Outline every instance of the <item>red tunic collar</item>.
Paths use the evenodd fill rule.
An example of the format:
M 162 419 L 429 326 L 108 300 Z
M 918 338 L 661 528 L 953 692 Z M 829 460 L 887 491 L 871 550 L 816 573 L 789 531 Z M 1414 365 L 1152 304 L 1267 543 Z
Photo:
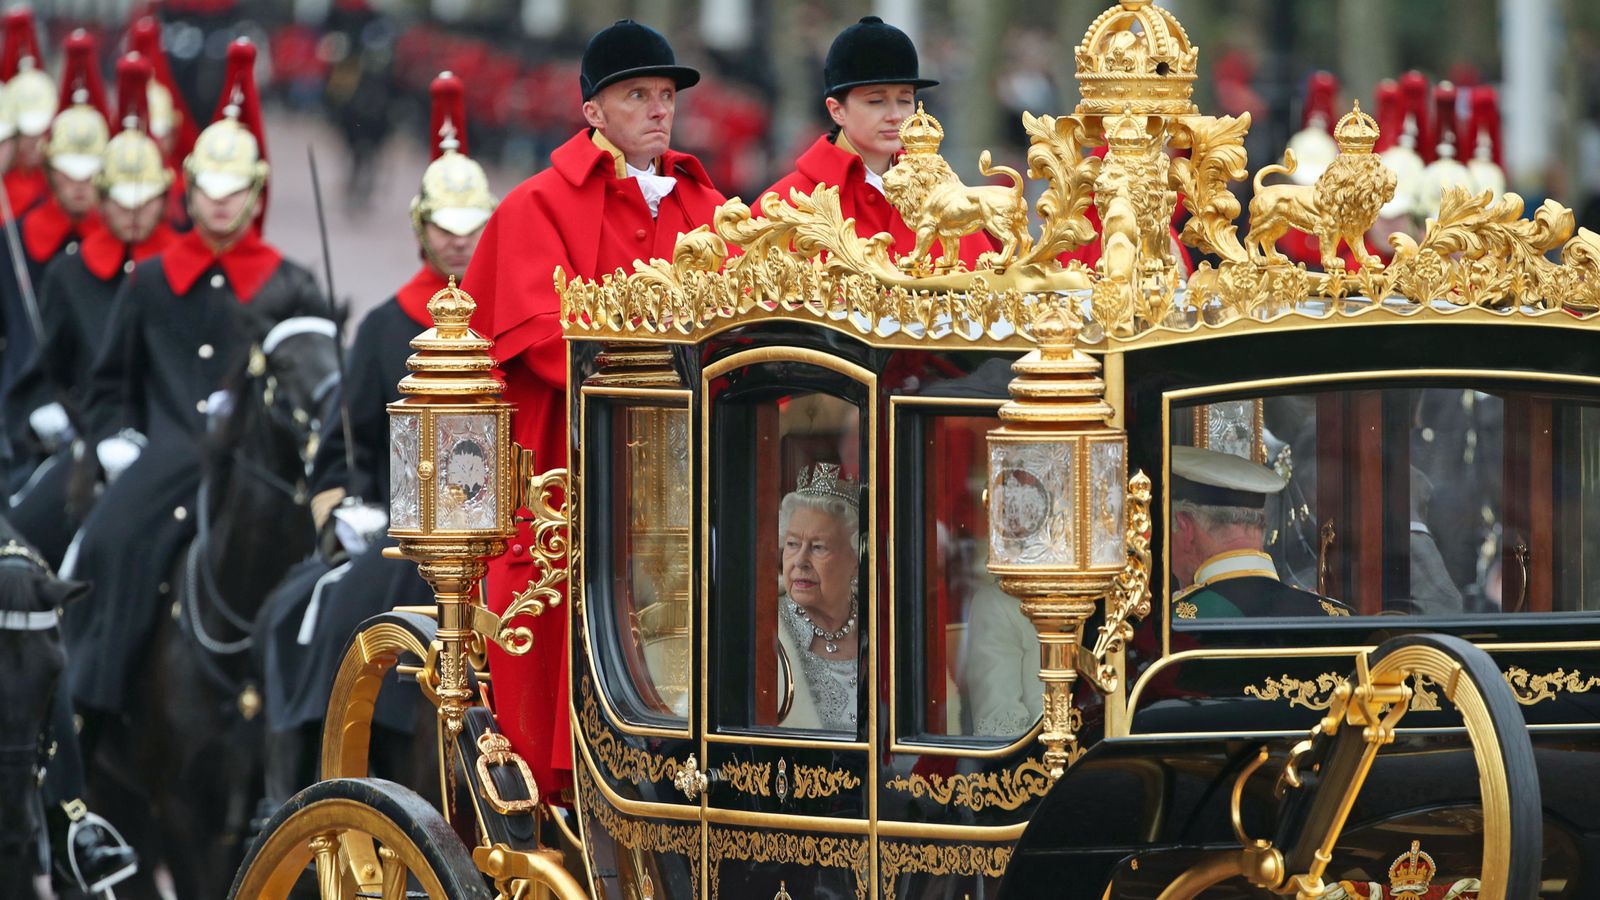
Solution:
M 612 180 L 616 179 L 615 158 L 592 140 L 589 129 L 584 129 L 551 153 L 551 161 L 554 168 L 574 186 L 579 186 L 595 175 Z M 691 179 L 704 187 L 714 189 L 709 176 L 698 159 L 692 155 L 667 149 L 660 158 L 660 174 Z
M 114 235 L 109 228 L 99 227 L 83 238 L 81 249 L 82 257 L 87 269 L 96 277 L 103 281 L 110 281 L 119 274 L 127 261 L 139 262 L 163 252 L 177 237 L 177 233 L 162 221 L 145 240 L 130 247 Z
M 65 242 L 75 237 L 80 241 L 101 228 L 97 211 L 91 211 L 75 222 L 65 212 L 53 196 L 49 196 L 20 219 L 23 244 L 27 254 L 35 263 L 44 264 L 59 252 Z
M 19 217 L 37 203 L 48 191 L 48 183 L 42 166 L 26 169 L 13 169 L 6 172 L 0 178 L 8 198 L 13 216 Z
M 433 327 L 433 321 L 426 308 L 428 301 L 439 291 L 447 287 L 447 280 L 436 272 L 432 266 L 424 265 L 408 282 L 397 291 L 396 298 L 401 308 L 411 319 L 424 328 Z
M 865 181 L 865 164 L 860 156 L 837 145 L 831 137 L 825 134 L 817 139 L 796 161 L 796 170 L 817 184 L 839 186 Z M 788 203 L 789 198 L 779 198 Z
M 173 240 L 161 256 L 163 271 L 172 290 L 179 296 L 186 295 L 201 275 L 214 265 L 219 265 L 240 302 L 249 302 L 282 261 L 282 256 L 274 247 L 262 240 L 255 229 L 251 228 L 236 242 L 219 254 L 206 244 L 197 231 L 191 231 Z

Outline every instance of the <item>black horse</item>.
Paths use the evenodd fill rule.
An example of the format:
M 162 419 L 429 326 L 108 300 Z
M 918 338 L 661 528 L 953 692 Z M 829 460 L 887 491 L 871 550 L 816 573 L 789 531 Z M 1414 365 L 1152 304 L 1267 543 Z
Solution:
M 223 897 L 242 855 L 256 801 L 261 794 L 263 730 L 251 654 L 253 621 L 264 598 L 290 567 L 311 552 L 315 538 L 305 483 L 322 409 L 338 378 L 337 345 L 326 329 L 312 329 L 277 342 L 268 339 L 269 353 L 256 352 L 236 383 L 234 406 L 205 445 L 195 539 L 179 554 L 170 579 L 171 616 L 162 616 L 130 691 L 128 714 L 106 723 L 96 742 L 96 801 L 135 843 L 144 861 L 140 878 L 123 889 L 124 896 L 157 896 L 150 874 L 165 859 L 180 899 Z
M 43 816 L 39 773 L 47 758 L 47 728 L 65 659 L 59 624 L 59 609 L 85 592 L 83 585 L 57 579 L 5 519 L 0 519 L 0 671 L 6 674 L 0 681 L 0 900 L 34 897 L 33 875 L 39 870 Z

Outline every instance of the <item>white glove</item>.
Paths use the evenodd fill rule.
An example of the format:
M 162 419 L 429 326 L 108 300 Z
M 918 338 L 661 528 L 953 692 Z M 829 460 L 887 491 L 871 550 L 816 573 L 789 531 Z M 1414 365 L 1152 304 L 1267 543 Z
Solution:
M 47 450 L 52 453 L 67 443 L 73 436 L 72 428 L 64 407 L 59 402 L 52 402 L 35 409 L 29 413 L 28 419 L 30 427 Z
M 332 512 L 336 537 L 347 552 L 353 556 L 360 554 L 384 535 L 388 524 L 388 515 L 384 508 L 374 504 L 364 503 L 354 498 L 348 498 Z
M 234 404 L 232 392 L 226 390 L 218 390 L 213 392 L 207 397 L 205 410 L 207 431 L 214 434 L 232 413 Z
M 104 473 L 107 484 L 111 483 L 131 466 L 139 457 L 148 442 L 145 436 L 131 429 L 124 429 L 117 434 L 100 441 L 96 448 L 96 456 Z

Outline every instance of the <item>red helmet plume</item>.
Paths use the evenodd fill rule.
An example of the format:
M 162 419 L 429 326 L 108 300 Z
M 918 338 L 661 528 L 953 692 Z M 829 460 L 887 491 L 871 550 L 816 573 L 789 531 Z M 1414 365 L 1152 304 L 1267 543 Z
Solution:
M 35 66 L 40 65 L 41 55 L 36 28 L 31 10 L 25 6 L 7 11 L 3 17 L 4 46 L 0 53 L 0 79 L 8 81 L 20 70 L 23 59 L 30 59 Z
M 1492 161 L 1504 169 L 1504 155 L 1500 106 L 1498 93 L 1493 87 L 1481 86 L 1471 90 L 1471 114 L 1464 134 L 1460 155 L 1469 158 L 1476 154 L 1479 142 L 1486 139 L 1489 143 Z
M 60 96 L 58 108 L 64 110 L 79 102 L 79 92 L 83 95 L 81 101 L 97 110 L 103 118 L 108 117 L 106 93 L 99 66 L 97 41 L 89 32 L 80 28 L 74 30 L 64 41 L 65 60 L 60 80 Z
M 172 155 L 174 159 L 181 162 L 191 151 L 200 127 L 179 89 L 162 46 L 161 24 L 155 16 L 146 15 L 134 21 L 130 29 L 128 40 L 129 49 L 137 52 L 148 61 L 152 69 L 152 79 L 169 93 L 177 122 Z
M 1381 153 L 1396 144 L 1403 128 L 1404 114 L 1400 87 L 1395 79 L 1384 79 L 1375 87 L 1375 100 L 1376 118 L 1379 124 L 1380 134 L 1378 141 L 1374 148 L 1375 152 Z
M 1309 127 L 1313 117 L 1320 116 L 1327 130 L 1331 134 L 1338 118 L 1335 114 L 1335 107 L 1340 86 L 1337 77 L 1330 72 L 1319 70 L 1311 75 L 1308 81 L 1307 96 L 1302 117 L 1302 128 Z
M 117 65 L 117 118 L 114 126 L 116 130 L 125 130 L 131 127 L 149 134 L 148 110 L 148 86 L 153 74 L 153 68 L 149 60 L 137 51 L 132 51 L 120 58 Z
M 1421 72 L 1413 70 L 1403 74 L 1399 80 L 1403 113 L 1401 118 L 1402 128 L 1408 119 L 1412 122 L 1415 130 L 1416 152 L 1426 160 L 1431 159 L 1435 146 L 1427 102 L 1428 98 L 1429 82 Z
M 465 108 L 464 83 L 450 71 L 443 71 L 435 78 L 430 86 L 431 100 L 430 136 L 431 158 L 436 159 L 442 155 L 450 141 L 454 142 L 453 149 L 464 155 L 469 155 Z
M 1462 150 L 1456 112 L 1458 92 L 1455 86 L 1448 81 L 1441 81 L 1434 89 L 1434 108 L 1435 116 L 1433 126 L 1434 158 L 1444 154 L 1446 145 L 1452 154 L 1459 159 L 1467 155 Z

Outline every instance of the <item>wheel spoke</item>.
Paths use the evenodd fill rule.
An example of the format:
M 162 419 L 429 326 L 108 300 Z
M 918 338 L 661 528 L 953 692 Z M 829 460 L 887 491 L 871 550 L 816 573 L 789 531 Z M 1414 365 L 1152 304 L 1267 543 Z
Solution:
M 344 880 L 340 870 L 338 852 L 338 837 L 336 832 L 327 832 L 314 836 L 308 843 L 314 855 L 318 876 L 319 894 L 322 900 L 346 900 L 344 889 Z
M 406 900 L 407 896 L 406 890 L 407 874 L 405 866 L 394 851 L 387 847 L 381 847 L 378 852 L 382 862 L 382 900 Z

